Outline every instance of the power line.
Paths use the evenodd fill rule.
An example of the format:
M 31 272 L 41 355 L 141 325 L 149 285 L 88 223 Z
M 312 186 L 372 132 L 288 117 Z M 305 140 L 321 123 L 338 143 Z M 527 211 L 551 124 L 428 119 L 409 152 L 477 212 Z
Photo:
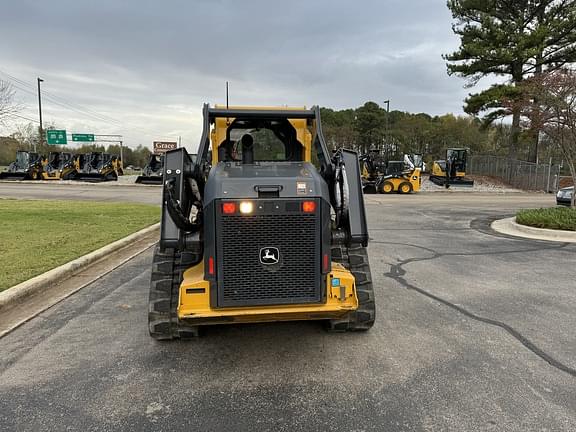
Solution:
M 38 120 L 16 114 L 9 114 L 8 117 L 16 117 L 27 120 L 32 122 L 39 123 L 39 121 Z
M 147 130 L 142 128 L 113 118 L 86 108 L 55 95 L 43 89 L 42 93 L 44 97 L 54 104 L 81 114 L 95 120 L 109 124 L 116 127 L 122 127 L 125 129 L 136 131 L 142 134 L 151 137 L 156 138 L 159 136 L 150 130 Z M 17 88 L 25 92 L 35 96 L 34 86 L 5 72 L 0 69 L 0 73 L 6 76 L 11 83 Z M 165 136 L 174 137 L 171 135 L 163 135 Z

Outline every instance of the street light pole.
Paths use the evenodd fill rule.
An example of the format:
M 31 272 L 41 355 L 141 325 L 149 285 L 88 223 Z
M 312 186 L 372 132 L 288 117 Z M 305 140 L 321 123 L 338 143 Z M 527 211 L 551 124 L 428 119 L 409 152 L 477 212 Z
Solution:
M 39 117 L 39 143 L 42 144 L 43 142 L 43 126 L 42 115 L 41 94 L 40 83 L 44 81 L 44 80 L 38 77 L 37 80 L 38 95 Z M 34 147 L 35 153 L 36 151 L 36 145 L 35 143 Z
M 386 114 L 386 124 L 385 122 L 386 130 L 386 141 L 385 145 L 388 146 L 389 144 L 389 114 L 390 100 L 386 100 L 382 102 L 387 105 Z
M 386 144 L 388 144 L 388 138 L 390 131 L 390 124 L 388 118 L 390 115 L 390 99 L 388 99 L 383 102 L 386 104 Z

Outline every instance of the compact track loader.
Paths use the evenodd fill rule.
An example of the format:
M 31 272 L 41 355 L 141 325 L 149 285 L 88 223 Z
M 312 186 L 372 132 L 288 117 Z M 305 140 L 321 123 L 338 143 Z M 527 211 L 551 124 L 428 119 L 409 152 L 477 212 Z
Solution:
M 78 160 L 77 164 L 78 170 L 74 177 L 74 180 L 78 180 L 91 182 L 114 181 L 118 179 L 118 176 L 123 174 L 121 161 L 115 156 L 110 154 L 99 152 L 93 152 L 91 153 L 77 155 Z
M 75 160 L 72 153 L 64 152 L 50 152 L 47 158 L 43 160 L 42 180 L 68 180 L 74 178 L 77 172 Z
M 147 164 L 143 170 L 142 175 L 138 176 L 135 183 L 140 184 L 148 184 L 161 185 L 163 180 L 164 155 L 151 154 Z
M 363 331 L 371 328 L 375 318 L 375 302 L 367 251 L 368 235 L 358 157 L 354 151 L 340 150 L 330 157 L 322 132 L 319 108 L 213 108 L 203 105 L 203 133 L 195 162 L 183 147 L 165 153 L 161 233 L 160 241 L 154 252 L 149 298 L 149 332 L 156 340 L 197 336 L 200 327 L 217 324 L 295 320 L 324 320 L 330 331 Z
M 42 163 L 42 157 L 37 153 L 25 151 L 17 151 L 16 156 L 16 160 L 9 165 L 8 170 L 0 173 L 0 179 L 11 180 L 37 180 L 41 179 L 43 166 Z
M 430 177 L 430 181 L 440 186 L 444 186 L 448 188 L 451 186 L 474 186 L 474 181 L 465 177 L 466 175 L 468 149 L 462 148 L 449 148 L 446 152 L 446 160 L 434 160 Z

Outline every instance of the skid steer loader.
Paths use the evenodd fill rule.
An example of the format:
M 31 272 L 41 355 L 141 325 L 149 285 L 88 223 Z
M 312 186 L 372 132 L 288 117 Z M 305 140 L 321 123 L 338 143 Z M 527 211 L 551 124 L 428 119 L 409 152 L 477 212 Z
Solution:
M 113 181 L 118 180 L 118 176 L 123 174 L 119 170 L 121 167 L 121 163 L 117 157 L 106 153 L 98 152 L 94 152 L 83 154 L 77 156 L 78 160 L 77 164 L 78 168 L 77 172 L 74 177 L 74 180 L 93 182 Z
M 149 160 L 147 164 L 144 168 L 141 175 L 137 177 L 135 183 L 140 184 L 144 184 L 161 185 L 163 178 L 164 155 L 151 154 Z
M 195 162 L 183 147 L 165 153 L 160 241 L 154 252 L 149 297 L 149 332 L 154 339 L 168 339 L 198 336 L 200 327 L 217 324 L 296 320 L 324 320 L 330 331 L 363 331 L 371 328 L 375 318 L 375 300 L 367 252 L 368 234 L 358 157 L 354 151 L 340 150 L 330 157 L 322 132 L 319 108 L 213 108 L 203 105 L 203 133 Z
M 42 165 L 43 163 L 42 180 L 58 180 L 60 179 L 65 180 L 73 179 L 76 174 L 76 165 L 74 157 L 72 153 L 64 152 L 50 152 L 47 158 L 43 160 Z
M 402 194 L 407 194 L 413 192 L 419 192 L 421 185 L 421 173 L 423 165 L 422 154 L 405 154 L 403 161 L 390 161 L 387 163 L 385 173 L 379 176 L 376 182 L 376 190 L 380 193 L 388 194 L 394 192 Z
M 6 171 L 0 173 L 0 179 L 11 180 L 40 180 L 42 177 L 42 157 L 37 153 L 19 150 L 16 154 L 16 160 L 11 163 Z

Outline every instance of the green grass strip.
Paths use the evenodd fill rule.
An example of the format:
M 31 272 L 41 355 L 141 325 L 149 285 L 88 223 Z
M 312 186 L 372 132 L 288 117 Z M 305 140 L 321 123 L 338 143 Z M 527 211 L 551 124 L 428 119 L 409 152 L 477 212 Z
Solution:
M 10 200 L 0 199 L 0 291 L 36 276 L 88 253 L 159 221 L 160 217 L 160 208 L 155 206 L 139 204 L 89 202 L 83 201 L 44 201 Z
M 520 224 L 540 228 L 563 230 L 570 231 L 576 231 L 576 209 L 565 207 L 557 207 L 553 208 L 530 209 L 517 211 L 516 222 Z

